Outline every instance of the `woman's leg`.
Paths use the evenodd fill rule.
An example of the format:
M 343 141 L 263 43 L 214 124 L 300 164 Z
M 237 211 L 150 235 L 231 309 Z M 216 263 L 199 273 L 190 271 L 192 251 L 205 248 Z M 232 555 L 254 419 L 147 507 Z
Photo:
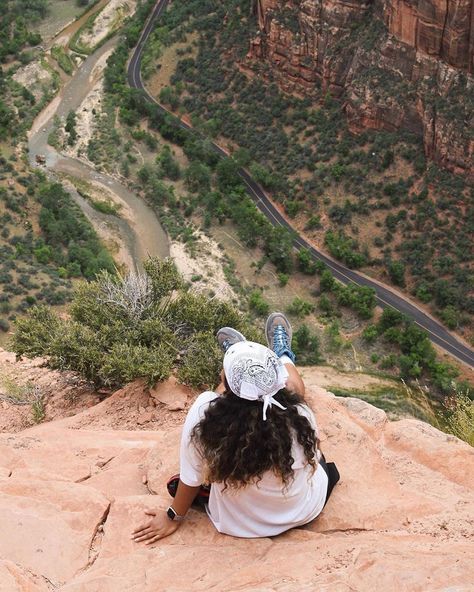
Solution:
M 268 346 L 273 350 L 283 363 L 289 375 L 287 380 L 286 387 L 291 392 L 304 396 L 305 392 L 304 382 L 294 364 L 295 356 L 291 349 L 292 331 L 291 325 L 288 319 L 283 313 L 275 312 L 268 317 L 265 330 Z
M 304 397 L 305 393 L 305 386 L 301 376 L 295 366 L 292 360 L 288 356 L 284 355 L 280 359 L 284 364 L 289 376 L 286 383 L 286 388 L 290 391 Z

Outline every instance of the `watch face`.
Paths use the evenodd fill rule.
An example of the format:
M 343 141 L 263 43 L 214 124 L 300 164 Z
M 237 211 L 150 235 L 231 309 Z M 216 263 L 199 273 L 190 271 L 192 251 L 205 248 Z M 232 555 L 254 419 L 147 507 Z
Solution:
M 172 507 L 169 507 L 167 511 L 167 515 L 170 520 L 174 520 L 177 514 L 176 513 Z

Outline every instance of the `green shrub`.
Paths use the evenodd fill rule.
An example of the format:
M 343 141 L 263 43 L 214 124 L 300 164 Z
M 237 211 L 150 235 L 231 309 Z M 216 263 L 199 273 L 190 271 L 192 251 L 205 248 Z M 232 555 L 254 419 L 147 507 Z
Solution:
M 263 299 L 262 292 L 258 289 L 256 289 L 251 292 L 249 299 L 249 304 L 250 308 L 260 316 L 264 316 L 268 315 L 270 307 L 268 303 Z
M 298 297 L 296 297 L 287 309 L 287 312 L 299 318 L 303 318 L 313 312 L 315 308 L 313 304 L 302 299 Z
M 446 400 L 445 406 L 446 408 L 446 420 L 448 431 L 474 447 L 474 402 L 469 397 L 467 393 L 455 386 L 452 393 Z
M 223 358 L 216 345 L 215 334 L 221 326 L 232 326 L 243 331 L 252 339 L 258 338 L 255 330 L 246 325 L 239 313 L 228 303 L 196 294 L 183 287 L 184 283 L 171 260 L 148 259 L 144 265 L 146 272 L 142 274 L 131 273 L 123 277 L 103 272 L 93 282 L 81 282 L 75 291 L 69 319 L 59 318 L 46 306 L 33 306 L 28 315 L 18 321 L 12 347 L 19 355 L 44 356 L 52 368 L 74 370 L 96 385 L 120 386 L 136 378 L 144 378 L 150 385 L 167 378 L 174 369 L 182 381 L 195 387 L 212 387 L 218 382 L 218 368 Z
M 70 56 L 66 52 L 64 48 L 60 46 L 53 46 L 51 49 L 51 54 L 53 58 L 58 64 L 63 71 L 67 74 L 71 75 L 74 69 L 74 64 Z
M 309 250 L 305 248 L 301 248 L 298 252 L 297 258 L 298 264 L 298 269 L 303 273 L 307 275 L 314 275 L 317 270 L 315 262 L 313 259 Z
M 310 332 L 309 328 L 304 323 L 293 333 L 292 348 L 297 358 L 298 365 L 315 365 L 321 363 L 322 359 L 320 351 L 320 346 L 318 337 Z
M 367 261 L 366 256 L 359 252 L 357 242 L 353 239 L 347 236 L 342 232 L 337 233 L 330 231 L 328 231 L 325 236 L 325 244 L 328 248 L 331 255 L 347 264 L 350 268 L 358 268 L 366 265 Z
M 367 342 L 369 343 L 373 343 L 376 339 L 378 335 L 378 331 L 376 326 L 374 325 L 368 325 L 364 330 L 362 334 L 363 339 Z
M 376 303 L 375 290 L 372 288 L 351 283 L 346 286 L 338 286 L 336 291 L 338 304 L 350 307 L 357 312 L 360 317 L 364 319 L 368 319 L 372 317 Z

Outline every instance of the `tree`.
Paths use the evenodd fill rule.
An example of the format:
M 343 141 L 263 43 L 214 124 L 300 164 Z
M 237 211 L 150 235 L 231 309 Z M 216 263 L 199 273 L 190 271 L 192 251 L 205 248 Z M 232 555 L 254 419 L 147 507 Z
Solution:
M 197 161 L 193 161 L 185 171 L 185 183 L 188 189 L 193 192 L 206 191 L 210 191 L 211 177 L 211 173 L 209 167 Z
M 308 315 L 314 311 L 314 306 L 313 304 L 302 299 L 298 297 L 296 297 L 287 309 L 288 313 L 297 317 L 302 318 Z
M 394 284 L 403 287 L 405 286 L 405 266 L 403 262 L 399 261 L 389 260 L 387 264 L 387 267 L 390 278 Z
M 264 316 L 268 315 L 269 309 L 269 304 L 263 299 L 262 292 L 256 289 L 251 292 L 249 299 L 249 304 L 250 308 L 254 311 L 260 316 Z
M 303 247 L 298 252 L 297 261 L 298 259 L 298 267 L 300 271 L 307 275 L 314 275 L 316 272 L 316 266 L 311 254 L 309 250 Z
M 320 290 L 324 292 L 325 291 L 332 291 L 336 285 L 336 281 L 334 277 L 329 269 L 323 269 L 320 280 Z
M 390 307 L 386 307 L 383 311 L 382 315 L 377 325 L 377 328 L 380 333 L 384 333 L 388 328 L 399 326 L 405 318 L 403 314 L 397 310 Z
M 68 143 L 70 146 L 74 145 L 78 137 L 76 129 L 76 116 L 75 112 L 71 110 L 66 117 L 66 121 L 65 130 L 69 135 L 68 139 Z
M 286 230 L 280 227 L 270 227 L 265 237 L 264 249 L 271 262 L 275 265 L 278 271 L 284 273 L 289 273 L 293 267 L 292 253 L 293 245 L 291 234 Z
M 174 158 L 171 151 L 170 147 L 167 145 L 165 145 L 162 150 L 160 154 L 156 159 L 158 166 L 159 175 L 167 177 L 173 181 L 178 181 L 181 175 L 181 171 L 178 162 Z

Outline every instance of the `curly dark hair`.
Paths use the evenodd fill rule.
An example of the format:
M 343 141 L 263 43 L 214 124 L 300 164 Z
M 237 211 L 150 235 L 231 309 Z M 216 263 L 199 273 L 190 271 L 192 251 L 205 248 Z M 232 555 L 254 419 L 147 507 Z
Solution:
M 314 472 L 317 465 L 315 455 L 319 441 L 308 419 L 298 412 L 298 406 L 306 403 L 302 397 L 285 389 L 281 389 L 274 397 L 287 409 L 282 410 L 275 406 L 268 409 L 266 422 L 262 418 L 262 403 L 258 401 L 251 401 L 238 397 L 229 390 L 217 398 L 211 401 L 202 420 L 194 427 L 191 437 L 207 466 L 207 479 L 211 482 L 221 482 L 227 487 L 236 489 L 260 481 L 265 472 L 271 470 L 280 477 L 286 489 L 293 477 L 292 465 L 294 461 L 292 454 L 293 434 L 302 447 L 308 463 Z

